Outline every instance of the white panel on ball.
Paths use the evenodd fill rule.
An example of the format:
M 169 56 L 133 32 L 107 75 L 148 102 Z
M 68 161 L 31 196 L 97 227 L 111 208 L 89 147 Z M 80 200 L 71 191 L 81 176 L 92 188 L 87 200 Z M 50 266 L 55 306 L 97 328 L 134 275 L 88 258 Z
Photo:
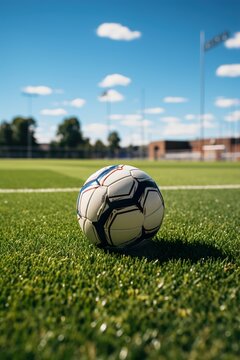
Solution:
M 95 189 L 94 193 L 92 194 L 91 201 L 87 209 L 87 218 L 91 220 L 92 221 L 97 221 L 101 213 L 101 211 L 104 207 L 106 202 L 107 188 L 104 186 L 99 186 L 99 187 Z
M 142 197 L 140 202 L 142 207 L 143 207 L 143 212 L 145 216 L 148 216 L 153 213 L 157 210 L 162 206 L 162 201 L 159 194 L 157 190 L 146 188 L 144 194 Z
M 78 218 L 78 221 L 80 226 L 83 231 L 84 231 L 84 225 L 86 218 L 80 216 L 76 217 Z
M 93 226 L 92 222 L 87 219 L 86 219 L 84 223 L 84 231 L 88 239 L 95 245 L 97 245 L 101 243 L 97 235 L 97 233 L 94 226 Z
M 146 173 L 138 169 L 133 169 L 130 171 L 132 176 L 140 181 L 147 180 L 152 180 L 152 178 Z
M 136 167 L 128 165 L 122 165 L 122 168 L 125 170 L 129 170 L 130 171 L 138 168 L 136 168 Z
M 90 202 L 90 200 L 95 190 L 95 187 L 91 187 L 86 189 L 81 193 L 79 201 L 78 210 L 81 216 L 86 217 L 87 217 L 87 209 Z
M 162 222 L 164 213 L 164 209 L 162 205 L 159 209 L 150 215 L 145 217 L 144 219 L 144 223 L 143 225 L 145 230 L 148 231 L 148 230 L 150 231 L 160 226 Z
M 107 186 L 119 180 L 128 176 L 130 176 L 130 172 L 127 170 L 119 169 L 117 170 L 115 169 L 104 177 L 100 179 L 100 184 L 103 185 Z
M 125 245 L 137 239 L 141 236 L 142 232 L 142 226 L 139 226 L 139 227 L 131 229 L 125 230 L 110 230 L 110 234 L 112 242 L 112 243 L 114 246 Z M 108 242 L 111 244 L 111 241 Z
M 127 198 L 132 198 L 136 189 L 137 185 L 137 183 L 129 174 L 129 177 L 124 178 L 108 186 L 108 194 L 110 202 L 112 200 L 114 200 Z
M 124 209 L 120 210 L 114 210 L 112 214 L 109 218 L 105 226 L 109 229 L 110 228 L 114 230 L 131 229 L 135 227 L 142 226 L 143 224 L 144 219 L 143 214 L 136 206 L 131 206 L 129 207 L 125 207 Z

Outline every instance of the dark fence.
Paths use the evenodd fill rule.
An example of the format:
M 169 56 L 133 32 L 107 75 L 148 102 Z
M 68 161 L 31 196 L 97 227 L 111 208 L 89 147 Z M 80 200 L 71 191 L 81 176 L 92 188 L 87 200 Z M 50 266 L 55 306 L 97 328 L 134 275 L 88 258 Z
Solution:
M 126 148 L 122 148 L 114 154 L 111 154 L 108 150 L 104 151 L 97 151 L 92 148 L 80 149 L 66 149 L 58 147 L 59 148 L 49 148 L 33 147 L 30 149 L 25 146 L 0 146 L 0 158 L 33 158 L 35 159 L 40 158 L 45 159 L 49 158 L 64 159 L 73 159 L 96 158 L 132 158 L 147 157 L 147 149 L 145 148 L 143 152 L 140 147 Z
M 30 149 L 24 146 L 0 146 L 0 157 L 3 158 L 87 158 L 91 156 L 91 151 L 87 149 L 82 149 L 78 150 L 74 149 L 52 148 L 46 149 L 38 147 L 33 147 Z

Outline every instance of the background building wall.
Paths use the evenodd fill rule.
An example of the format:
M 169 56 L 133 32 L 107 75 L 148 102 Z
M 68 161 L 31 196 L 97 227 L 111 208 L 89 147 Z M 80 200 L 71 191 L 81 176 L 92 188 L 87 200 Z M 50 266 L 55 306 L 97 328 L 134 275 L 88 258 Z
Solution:
M 164 140 L 151 142 L 148 147 L 148 151 L 149 159 L 153 160 L 166 159 L 177 158 L 181 159 L 187 158 L 196 159 L 196 160 L 201 158 L 202 147 L 205 147 L 204 154 L 204 159 L 215 160 L 226 159 L 231 157 L 235 159 L 240 160 L 240 138 L 209 138 L 202 140 L 180 141 Z

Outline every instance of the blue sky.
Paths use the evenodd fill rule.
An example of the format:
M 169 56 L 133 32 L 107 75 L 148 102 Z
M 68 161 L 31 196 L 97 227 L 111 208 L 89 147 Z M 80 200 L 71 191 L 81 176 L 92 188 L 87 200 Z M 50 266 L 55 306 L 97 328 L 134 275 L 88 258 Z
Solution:
M 84 134 L 94 141 L 99 138 L 105 141 L 108 129 L 107 125 L 119 132 L 123 146 L 131 142 L 135 144 L 161 139 L 192 139 L 200 137 L 199 101 L 199 43 L 200 31 L 205 31 L 206 41 L 226 30 L 230 32 L 230 39 L 205 53 L 205 136 L 210 137 L 235 135 L 239 132 L 240 114 L 239 98 L 240 80 L 240 26 L 239 22 L 240 2 L 236 0 L 100 0 L 0 0 L 0 42 L 1 48 L 0 87 L 0 121 L 11 121 L 15 115 L 29 116 L 29 96 L 35 92 L 40 95 L 32 97 L 32 115 L 37 121 L 37 136 L 39 141 L 47 142 L 54 138 L 57 126 L 65 117 L 76 116 L 80 119 Z M 99 101 L 100 96 L 105 90 L 108 94 L 100 99 L 109 101 Z M 30 95 L 26 96 L 22 95 L 23 90 Z

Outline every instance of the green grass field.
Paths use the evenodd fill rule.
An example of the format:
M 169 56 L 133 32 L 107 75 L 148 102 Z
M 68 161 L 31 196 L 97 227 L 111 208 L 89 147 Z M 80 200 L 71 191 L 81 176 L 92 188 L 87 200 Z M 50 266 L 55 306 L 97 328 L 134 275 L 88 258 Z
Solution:
M 174 359 L 206 360 L 211 359 L 226 360 L 239 359 L 240 355 L 240 189 L 223 190 L 196 190 L 162 191 L 166 207 L 166 215 L 160 231 L 142 257 L 103 252 L 91 245 L 82 233 L 76 219 L 76 207 L 77 192 L 67 193 L 0 193 L 0 359 L 7 359 Z M 99 168 L 114 162 L 69 160 L 0 160 L 0 189 L 80 187 L 89 175 Z M 133 162 L 127 162 L 148 172 L 159 185 L 193 185 L 240 184 L 240 166 L 236 163 Z

